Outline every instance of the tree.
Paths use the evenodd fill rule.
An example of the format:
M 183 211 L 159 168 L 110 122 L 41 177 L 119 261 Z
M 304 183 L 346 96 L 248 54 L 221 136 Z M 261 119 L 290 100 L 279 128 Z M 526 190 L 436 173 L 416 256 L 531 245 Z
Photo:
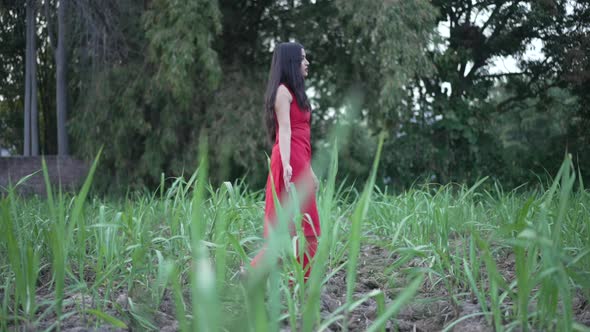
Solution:
M 7 148 L 13 153 L 22 153 L 24 149 L 23 141 L 24 137 L 24 104 L 23 93 L 25 89 L 25 56 L 27 32 L 26 25 L 26 6 L 11 0 L 0 0 L 0 42 L 2 46 L 0 52 L 0 146 Z
M 121 45 L 131 45 L 126 52 L 121 52 L 112 58 L 105 58 L 106 63 L 90 76 L 83 75 L 82 86 L 87 87 L 78 98 L 78 112 L 73 116 L 71 124 L 72 132 L 77 142 L 76 152 L 85 157 L 91 157 L 101 145 L 105 146 L 103 167 L 116 173 L 113 181 L 119 180 L 122 185 L 131 184 L 137 186 L 158 184 L 161 173 L 172 174 L 192 173 L 196 166 L 198 141 L 202 129 L 207 127 L 205 109 L 221 76 L 216 53 L 210 46 L 220 27 L 218 9 L 213 2 L 201 0 L 173 4 L 167 1 L 152 1 L 146 9 L 142 4 L 113 2 L 115 18 L 105 39 L 113 38 L 119 32 L 124 32 Z M 87 47 L 79 45 L 78 50 Z
M 69 145 L 66 125 L 67 121 L 67 62 L 66 55 L 67 31 L 66 12 L 68 4 L 68 0 L 60 0 L 58 10 L 58 33 L 56 55 L 56 92 L 57 114 L 58 148 L 58 155 L 64 156 L 69 154 Z
M 117 4 L 116 16 L 125 18 L 120 27 L 113 23 L 106 39 L 112 38 L 116 31 L 124 31 L 124 45 L 134 45 L 128 53 L 106 62 L 105 67 L 92 75 L 92 80 L 83 80 L 84 91 L 77 100 L 84 101 L 72 119 L 72 133 L 79 144 L 75 149 L 84 156 L 91 156 L 102 143 L 106 145 L 103 166 L 116 172 L 120 179 L 130 179 L 140 184 L 157 184 L 163 171 L 167 174 L 190 173 L 196 166 L 197 139 L 205 132 L 210 143 L 212 168 L 220 171 L 212 176 L 218 181 L 247 174 L 250 184 L 262 185 L 266 177 L 265 152 L 267 148 L 262 117 L 263 94 L 273 43 L 294 39 L 303 43 L 312 59 L 312 73 L 308 85 L 314 88 L 314 140 L 321 140 L 333 119 L 327 116 L 331 109 L 342 108 L 349 92 L 359 90 L 365 101 L 363 108 L 380 124 L 390 108 L 382 107 L 393 103 L 405 81 L 428 68 L 424 50 L 434 26 L 434 15 L 427 1 L 407 3 L 372 0 L 370 7 L 357 16 L 355 1 L 336 1 L 296 2 L 250 1 L 246 2 L 220 1 L 218 7 L 205 0 L 174 6 L 162 1 L 149 1 L 147 7 Z M 364 161 L 352 159 L 365 154 L 350 153 L 351 167 Z M 375 35 L 363 28 L 367 22 L 378 27 Z M 400 34 L 397 42 L 383 42 L 390 34 Z M 310 26 L 323 33 L 314 33 Z M 146 52 L 135 54 L 138 48 Z
M 417 76 L 406 89 L 404 99 L 406 117 L 399 128 L 391 134 L 398 139 L 388 141 L 385 149 L 396 152 L 386 156 L 383 166 L 395 179 L 413 181 L 418 174 L 424 178 L 444 183 L 472 179 L 485 175 L 502 175 L 506 178 L 516 179 L 503 171 L 514 163 L 503 152 L 494 127 L 500 123 L 505 123 L 503 117 L 516 108 L 523 110 L 532 107 L 540 111 L 552 112 L 556 110 L 543 106 L 550 105 L 557 107 L 549 90 L 557 86 L 564 87 L 560 68 L 568 68 L 566 57 L 552 55 L 549 41 L 558 42 L 554 50 L 563 55 L 572 49 L 571 45 L 584 45 L 572 30 L 588 30 L 588 21 L 579 10 L 568 13 L 567 6 L 583 6 L 581 1 L 491 1 L 454 0 L 450 1 L 433 1 L 439 12 L 437 21 L 448 28 L 448 36 L 441 35 L 440 42 L 434 44 L 428 53 L 436 69 L 433 74 Z M 495 60 L 502 57 L 513 57 L 519 62 L 519 70 L 514 72 L 490 73 L 491 68 Z M 540 60 L 523 58 L 533 40 L 543 40 L 543 51 L 547 56 Z M 504 99 L 491 98 L 496 85 L 506 85 Z M 547 160 L 541 167 L 558 167 L 561 161 Z M 513 175 L 527 173 L 524 169 L 519 169 Z M 560 154 L 547 151 L 544 156 Z M 561 146 L 561 155 L 566 146 Z
M 37 37 L 36 32 L 36 4 L 35 0 L 27 0 L 26 7 L 26 19 L 27 21 L 26 44 L 25 87 L 24 127 L 24 149 L 23 154 L 26 156 L 37 156 L 39 153 L 39 132 L 38 128 L 37 89 L 37 54 L 36 41 Z
M 546 58 L 542 61 L 524 61 L 523 65 L 529 68 L 542 80 L 567 91 L 577 98 L 577 104 L 569 108 L 569 113 L 571 117 L 562 149 L 564 148 L 573 155 L 583 176 L 590 177 L 590 136 L 590 96 L 588 92 L 590 88 L 590 2 L 581 1 L 556 1 L 545 3 L 542 8 L 547 15 L 540 17 L 544 24 L 539 34 L 539 38 L 543 41 Z M 559 98 L 560 103 L 564 100 Z
M 33 57 L 31 43 L 31 34 L 34 18 L 32 13 L 31 2 L 27 0 L 26 9 L 26 18 L 27 22 L 26 27 L 26 44 L 25 77 L 24 122 L 24 141 L 23 156 L 31 156 L 31 96 L 32 92 L 31 87 L 31 63 L 30 58 Z
M 401 110 L 398 105 L 404 86 L 418 73 L 426 75 L 432 68 L 425 51 L 434 31 L 435 13 L 427 1 L 389 1 L 373 0 L 364 2 L 321 0 L 317 1 L 290 1 L 282 2 L 262 1 L 242 2 L 238 5 L 231 1 L 219 2 L 223 20 L 223 33 L 217 44 L 224 73 L 239 70 L 245 75 L 243 80 L 229 80 L 222 82 L 221 88 L 230 91 L 241 90 L 243 85 L 249 82 L 265 82 L 273 45 L 281 41 L 297 40 L 303 44 L 311 64 L 311 72 L 306 84 L 315 92 L 312 96 L 313 114 L 313 146 L 326 147 L 326 135 L 330 127 L 348 115 L 340 114 L 339 110 L 351 110 L 347 105 L 352 98 L 356 98 L 359 112 L 356 122 L 368 120 L 371 124 L 354 132 L 360 137 L 376 133 L 382 128 L 395 125 Z M 244 133 L 239 129 L 244 123 L 228 121 L 223 127 L 224 140 L 235 142 L 231 147 L 247 145 L 252 147 L 252 152 L 233 159 L 242 169 L 258 170 L 265 167 L 263 155 L 255 149 L 269 148 L 259 143 L 264 141 L 263 136 L 258 136 L 263 130 L 261 114 L 262 100 L 261 95 L 256 105 L 256 99 L 248 99 L 251 106 L 241 108 L 241 114 L 248 113 L 247 119 L 249 126 L 257 129 Z M 360 176 L 361 170 L 358 165 L 371 162 L 364 153 L 347 153 L 346 162 L 340 164 L 342 173 L 351 172 Z M 360 149 L 371 152 L 371 147 L 351 147 L 350 152 Z M 253 179 L 260 171 L 248 173 L 248 179 Z M 368 139 L 362 142 L 372 142 Z
M 191 173 L 196 166 L 198 139 L 207 136 L 215 182 L 248 174 L 248 181 L 257 186 L 264 184 L 267 148 L 262 117 L 262 95 L 274 43 L 293 39 L 303 44 L 311 61 L 311 73 L 307 83 L 313 93 L 313 147 L 325 148 L 328 129 L 351 110 L 358 110 L 361 126 L 353 127 L 351 145 L 342 149 L 342 174 L 350 171 L 360 178 L 370 160 L 374 134 L 383 129 L 389 133 L 381 171 L 393 184 L 409 185 L 418 177 L 443 182 L 468 180 L 487 174 L 510 177 L 506 171 L 515 155 L 496 147 L 513 139 L 509 134 L 500 139 L 498 133 L 509 133 L 510 118 L 519 114 L 539 122 L 555 118 L 535 115 L 533 110 L 548 112 L 559 109 L 556 97 L 574 95 L 575 113 L 583 116 L 576 103 L 583 97 L 583 83 L 558 79 L 560 68 L 566 68 L 574 53 L 560 52 L 558 48 L 584 51 L 583 34 L 558 38 L 557 33 L 576 28 L 571 14 L 562 14 L 564 1 L 448 1 L 397 1 L 371 0 L 360 3 L 351 0 L 283 1 L 197 1 L 176 3 L 154 0 L 140 2 L 79 0 L 71 5 L 68 28 L 69 98 L 76 110 L 68 124 L 72 135 L 72 153 L 89 159 L 104 144 L 103 169 L 125 184 L 158 185 L 161 174 L 176 175 Z M 537 63 L 521 58 L 533 38 L 542 38 L 548 51 L 550 39 L 555 41 L 553 61 Z M 578 116 L 571 116 L 570 130 L 564 135 L 562 126 L 550 129 L 552 137 L 570 136 L 569 146 L 585 137 Z M 490 73 L 490 69 L 496 57 L 513 56 L 521 62 L 518 73 Z M 527 166 L 538 161 L 531 155 L 511 173 L 521 180 Z M 436 36 L 435 26 L 447 21 L 449 36 Z M 543 129 L 527 131 L 528 137 L 538 137 Z M 41 68 L 43 79 L 56 65 Z M 558 143 L 545 156 L 555 157 Z M 574 60 L 585 64 L 583 54 Z M 540 107 L 544 103 L 552 109 Z
M 56 95 L 57 117 L 57 129 L 58 155 L 64 156 L 69 154 L 69 143 L 67 129 L 67 108 L 68 102 L 67 91 L 68 87 L 67 82 L 67 33 L 68 23 L 66 18 L 68 7 L 68 0 L 60 0 L 57 4 L 57 37 L 54 37 L 51 29 L 50 2 L 49 0 L 45 0 L 45 10 L 48 27 L 48 33 L 51 45 L 54 51 L 55 57 L 56 79 Z

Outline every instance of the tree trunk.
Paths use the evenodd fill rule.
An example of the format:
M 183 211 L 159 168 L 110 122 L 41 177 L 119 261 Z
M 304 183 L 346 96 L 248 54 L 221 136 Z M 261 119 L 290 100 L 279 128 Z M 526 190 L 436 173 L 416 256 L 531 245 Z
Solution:
M 29 79 L 31 86 L 30 102 L 31 110 L 30 108 L 31 124 L 31 156 L 39 156 L 39 141 L 38 118 L 38 112 L 37 103 L 38 99 L 37 88 L 37 60 L 36 37 L 36 7 L 35 0 L 28 0 L 29 7 L 31 8 L 32 14 L 32 21 L 30 35 L 30 43 L 31 51 L 30 64 L 31 74 Z
M 30 141 L 31 137 L 31 97 L 31 66 L 32 62 L 31 59 L 32 55 L 31 34 L 32 30 L 34 33 L 33 24 L 33 15 L 30 1 L 28 0 L 26 10 L 26 41 L 25 64 L 25 88 L 24 111 L 24 137 L 23 156 L 31 156 L 31 143 Z
M 64 156 L 69 154 L 68 139 L 66 128 L 67 116 L 67 90 L 66 45 L 66 18 L 67 0 L 60 0 L 58 10 L 58 33 L 56 59 L 56 93 L 57 115 L 58 149 L 58 155 Z

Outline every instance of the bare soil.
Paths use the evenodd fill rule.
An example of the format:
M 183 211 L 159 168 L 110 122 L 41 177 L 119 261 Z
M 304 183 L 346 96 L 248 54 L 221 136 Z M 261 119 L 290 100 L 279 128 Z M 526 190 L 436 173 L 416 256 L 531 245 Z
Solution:
M 104 303 L 93 303 L 91 295 L 76 292 L 64 299 L 64 317 L 60 323 L 61 331 L 68 332 L 94 331 L 98 332 L 131 331 L 146 331 L 146 324 L 142 325 L 133 313 L 139 313 L 141 317 L 146 317 L 148 323 L 161 332 L 178 331 L 178 323 L 175 318 L 175 307 L 170 295 L 167 291 L 157 309 L 153 310 L 154 304 L 141 294 L 111 294 L 112 301 Z M 441 280 L 426 278 L 414 299 L 386 324 L 386 331 L 405 331 L 426 332 L 441 331 L 458 319 L 470 315 L 474 315 L 455 324 L 451 331 L 460 332 L 490 332 L 495 331 L 483 315 L 476 315 L 482 311 L 476 297 L 466 291 L 461 294 L 449 294 Z M 390 273 L 387 269 L 398 261 L 399 257 L 376 245 L 366 245 L 361 248 L 354 298 L 359 299 L 377 289 L 384 293 L 386 307 L 410 281 L 410 270 L 414 268 L 425 268 L 424 263 L 418 259 L 409 260 Z M 321 316 L 327 320 L 346 300 L 346 273 L 344 269 L 336 272 L 323 288 L 321 298 Z M 49 278 L 42 277 L 36 303 L 40 304 L 39 313 L 47 313 L 36 326 L 9 327 L 9 331 L 33 331 L 44 330 L 56 324 L 56 316 L 49 308 L 53 294 L 49 287 Z M 377 314 L 377 304 L 374 298 L 369 298 L 351 312 L 348 318 L 348 327 L 350 331 L 364 331 L 375 321 Z M 590 327 L 590 304 L 580 292 L 574 298 L 573 308 L 576 322 Z M 127 323 L 128 329 L 117 328 L 92 314 L 82 312 L 91 308 L 101 308 L 104 313 Z M 497 262 L 501 273 L 508 282 L 514 279 L 514 257 L 508 254 Z M 330 325 L 326 331 L 342 331 L 344 321 L 340 320 Z M 289 327 L 285 325 L 281 331 L 290 331 Z M 0 298 L 5 297 L 0 292 Z
M 478 311 L 478 305 L 468 302 L 464 302 L 458 306 L 453 305 L 449 296 L 443 288 L 430 285 L 430 281 L 426 280 L 419 291 L 416 298 L 392 319 L 387 322 L 386 331 L 439 331 L 455 319 Z M 361 250 L 354 298 L 359 299 L 377 288 L 385 294 L 385 305 L 387 306 L 403 288 L 406 283 L 402 275 L 384 275 L 384 270 L 393 264 L 399 257 L 393 256 L 381 247 L 366 244 Z M 346 294 L 346 270 L 337 272 L 327 284 L 322 295 L 322 315 L 328 316 L 340 305 L 345 302 Z M 373 323 L 377 315 L 377 304 L 374 298 L 370 298 L 351 312 L 348 322 L 349 331 L 364 331 Z M 454 327 L 454 331 L 494 331 L 482 317 L 474 317 L 463 321 Z M 414 267 L 420 263 L 416 259 L 405 264 L 402 270 Z M 330 331 L 338 331 L 342 329 L 342 322 L 330 325 Z

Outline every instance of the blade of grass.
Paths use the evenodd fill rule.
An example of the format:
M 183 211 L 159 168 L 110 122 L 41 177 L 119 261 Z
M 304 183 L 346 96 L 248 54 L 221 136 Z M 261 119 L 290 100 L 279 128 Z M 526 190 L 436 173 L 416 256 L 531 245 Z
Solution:
M 384 137 L 383 132 L 380 136 L 376 155 L 374 160 L 372 170 L 368 182 L 367 182 L 351 218 L 351 224 L 349 250 L 349 262 L 347 270 L 347 293 L 346 300 L 347 306 L 352 302 L 352 298 L 356 282 L 356 278 L 359 252 L 360 252 L 362 222 L 366 215 L 374 186 L 379 162 L 383 145 Z M 348 322 L 349 310 L 345 311 L 344 331 L 348 331 Z
M 393 316 L 397 314 L 405 304 L 411 300 L 418 289 L 422 284 L 424 279 L 424 275 L 419 275 L 401 292 L 387 309 L 383 315 L 378 316 L 376 320 L 371 325 L 367 330 L 367 332 L 376 332 L 381 329 L 385 326 L 387 321 Z
M 208 172 L 207 143 L 202 135 L 199 146 L 200 160 L 197 179 L 195 185 L 192 202 L 191 231 L 192 272 L 191 281 L 192 306 L 193 316 L 193 329 L 201 331 L 217 331 L 219 327 L 220 317 L 220 311 L 215 279 L 215 274 L 210 264 L 207 250 L 203 243 L 206 227 L 207 220 L 205 217 L 205 192 Z
M 124 322 L 118 319 L 99 310 L 93 309 L 86 309 L 85 311 L 88 313 L 93 315 L 117 328 L 127 329 L 128 327 Z

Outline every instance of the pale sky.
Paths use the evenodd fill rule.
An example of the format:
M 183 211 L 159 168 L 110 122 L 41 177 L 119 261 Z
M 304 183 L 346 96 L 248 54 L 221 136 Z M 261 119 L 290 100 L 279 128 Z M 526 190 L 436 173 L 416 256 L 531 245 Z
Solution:
M 500 57 L 499 56 L 492 58 L 492 64 L 489 68 L 491 74 L 510 73 L 521 71 L 520 70 L 517 64 L 517 60 L 513 57 Z M 543 59 L 544 55 L 542 51 L 543 45 L 542 41 L 539 39 L 533 39 L 529 45 L 527 45 L 527 49 L 523 55 L 523 59 L 528 60 L 539 59 Z M 449 28 L 449 21 L 439 23 L 438 30 L 439 34 L 447 41 L 450 35 Z M 442 51 L 446 49 L 447 45 L 437 45 L 437 48 Z M 468 71 L 470 67 L 465 70 Z M 479 17 L 483 20 L 483 17 Z

